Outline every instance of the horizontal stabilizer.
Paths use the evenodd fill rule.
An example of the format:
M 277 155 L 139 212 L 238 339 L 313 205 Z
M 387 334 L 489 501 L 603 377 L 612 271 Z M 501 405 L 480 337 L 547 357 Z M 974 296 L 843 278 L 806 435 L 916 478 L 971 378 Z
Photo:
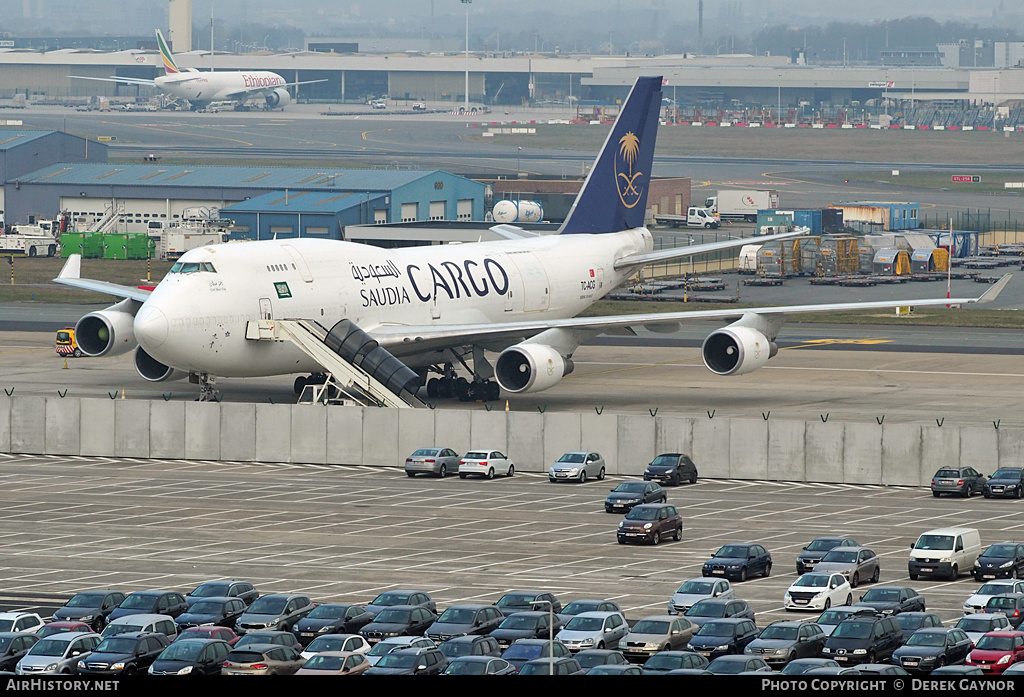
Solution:
M 511 240 L 527 239 L 539 236 L 539 233 L 528 231 L 516 226 L 508 224 L 499 224 L 491 227 L 490 230 L 504 239 Z

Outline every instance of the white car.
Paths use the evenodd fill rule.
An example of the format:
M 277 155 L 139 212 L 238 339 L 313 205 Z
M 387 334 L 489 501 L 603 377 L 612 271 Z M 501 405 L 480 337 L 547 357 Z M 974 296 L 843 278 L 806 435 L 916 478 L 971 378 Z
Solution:
M 365 654 L 373 647 L 360 635 L 356 634 L 326 634 L 316 638 L 305 647 L 301 654 L 304 659 L 308 659 L 320 652 L 335 651 L 341 651 Z
M 1007 617 L 1000 613 L 971 613 L 963 616 L 954 627 L 965 632 L 975 645 L 981 637 L 986 633 L 994 631 L 1012 631 L 1013 629 Z
M 608 612 L 594 611 L 577 614 L 558 632 L 555 638 L 563 643 L 573 652 L 586 649 L 617 649 L 620 641 L 629 631 L 629 626 L 624 616 L 619 612 Z
M 459 478 L 464 479 L 470 474 L 476 474 L 491 480 L 497 473 L 510 477 L 514 475 L 514 463 L 506 456 L 497 450 L 471 450 L 462 457 L 459 466 Z
M 14 632 L 30 634 L 36 634 L 45 624 L 38 614 L 25 612 L 5 612 L 0 614 L 0 632 Z
M 843 574 L 839 573 L 812 573 L 802 574 L 785 593 L 784 600 L 786 610 L 826 610 L 835 605 L 852 605 L 852 588 Z
M 683 614 L 696 603 L 703 599 L 716 598 L 728 599 L 736 597 L 729 580 L 699 577 L 683 582 L 673 595 L 668 604 L 668 614 Z
M 987 582 L 976 592 L 965 601 L 962 608 L 964 614 L 983 613 L 989 599 L 995 595 L 1010 593 L 1024 593 L 1024 580 L 1006 579 L 995 579 Z

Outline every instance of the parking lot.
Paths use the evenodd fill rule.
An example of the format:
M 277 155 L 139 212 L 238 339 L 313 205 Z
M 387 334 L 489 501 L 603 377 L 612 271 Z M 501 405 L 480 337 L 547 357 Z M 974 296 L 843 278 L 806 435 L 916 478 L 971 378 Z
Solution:
M 616 599 L 630 620 L 661 612 L 680 581 L 699 575 L 702 562 L 724 542 L 758 541 L 774 555 L 772 577 L 737 584 L 737 595 L 752 603 L 759 627 L 791 615 L 782 609 L 782 595 L 795 576 L 794 557 L 813 537 L 831 533 L 848 533 L 882 556 L 881 583 L 909 585 L 924 595 L 929 609 L 949 622 L 960 616 L 960 605 L 978 585 L 965 575 L 958 581 L 908 581 L 906 562 L 910 544 L 922 530 L 951 525 L 977 526 L 984 544 L 1020 538 L 1020 502 L 1007 500 L 933 498 L 927 489 L 776 482 L 747 482 L 713 479 L 714 465 L 696 459 L 702 475 L 698 484 L 669 489 L 669 500 L 684 516 L 684 539 L 655 546 L 617 545 L 614 532 L 619 516 L 604 513 L 602 499 L 620 479 L 551 485 L 544 473 L 518 474 L 511 479 L 407 478 L 400 467 L 386 469 L 257 463 L 200 462 L 0 455 L 1 497 L 0 570 L 5 580 L 0 601 L 4 609 L 39 609 L 46 615 L 74 591 L 108 587 L 129 591 L 153 588 L 190 589 L 202 580 L 231 577 L 252 580 L 261 592 L 303 592 L 317 601 L 367 601 L 386 588 L 414 588 L 428 591 L 442 608 L 460 601 L 494 601 L 509 589 L 551 589 L 563 602 L 582 597 Z

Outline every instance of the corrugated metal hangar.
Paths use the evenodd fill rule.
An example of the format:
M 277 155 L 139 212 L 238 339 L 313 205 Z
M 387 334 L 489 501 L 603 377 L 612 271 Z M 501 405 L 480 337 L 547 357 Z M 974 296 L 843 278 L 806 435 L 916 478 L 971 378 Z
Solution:
M 35 170 L 55 162 L 81 163 L 88 162 L 107 162 L 108 146 L 88 141 L 83 138 L 56 131 L 0 129 L 0 222 L 6 218 L 8 223 L 27 222 L 27 218 L 20 210 L 17 218 L 7 204 L 7 200 L 16 198 L 15 193 L 19 190 L 21 178 Z M 46 214 L 57 213 L 54 209 Z
M 50 218 L 63 210 L 70 211 L 75 225 L 85 231 L 114 209 L 123 215 L 118 231 L 144 232 L 153 219 L 171 222 L 194 216 L 196 210 L 222 210 L 236 220 L 239 237 L 297 236 L 311 234 L 340 239 L 343 225 L 440 220 L 482 220 L 486 185 L 439 170 L 429 171 L 260 167 L 192 166 L 106 163 L 107 148 L 90 143 L 86 161 L 83 139 L 52 132 L 14 131 L 7 149 L 0 142 L 0 174 L 4 174 L 4 197 L 0 202 L 8 223 L 27 222 L 31 217 Z

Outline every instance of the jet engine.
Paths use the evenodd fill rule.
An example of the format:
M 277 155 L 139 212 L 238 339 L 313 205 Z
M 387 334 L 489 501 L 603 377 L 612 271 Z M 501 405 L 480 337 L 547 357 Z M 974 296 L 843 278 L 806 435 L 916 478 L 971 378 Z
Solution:
M 547 345 L 532 343 L 521 343 L 503 350 L 494 364 L 495 377 L 501 388 L 510 393 L 525 393 L 542 391 L 555 385 L 566 375 L 570 374 L 574 367 L 572 361 L 562 356 L 559 351 Z
M 265 95 L 266 104 L 268 108 L 274 108 L 283 107 L 290 103 L 291 97 L 288 91 L 283 88 L 278 88 Z
M 116 309 L 125 303 L 119 303 L 111 308 L 87 314 L 78 321 L 75 328 L 76 341 L 84 354 L 93 357 L 122 354 L 136 347 L 137 343 L 133 330 L 134 314 Z
M 777 344 L 769 339 L 761 332 L 751 327 L 732 325 L 709 334 L 702 344 L 702 354 L 703 362 L 709 370 L 719 375 L 742 375 L 763 367 L 771 357 L 775 356 L 778 350 Z
M 182 371 L 178 371 L 165 365 L 154 359 L 140 346 L 136 348 L 134 358 L 134 364 L 139 375 L 148 381 L 153 382 L 159 382 L 184 378 L 187 374 Z

